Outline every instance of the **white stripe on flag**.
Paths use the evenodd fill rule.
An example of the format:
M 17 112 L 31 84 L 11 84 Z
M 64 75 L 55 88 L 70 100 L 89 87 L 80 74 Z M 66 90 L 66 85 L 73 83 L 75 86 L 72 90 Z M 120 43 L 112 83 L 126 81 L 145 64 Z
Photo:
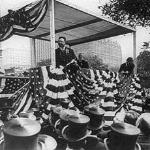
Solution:
M 44 83 L 43 87 L 45 90 L 45 88 L 48 83 L 49 77 L 48 78 L 48 73 L 46 67 L 46 66 L 42 67 L 41 68 L 43 76 Z
M 96 75 L 97 73 L 98 78 L 102 78 L 102 76 L 100 74 L 99 70 L 96 70 Z
M 52 91 L 47 90 L 47 91 L 46 95 L 52 98 Z
M 6 97 L 10 97 L 14 94 L 0 94 L 0 98 Z
M 95 75 L 93 69 L 90 69 L 91 79 L 94 80 L 95 79 Z
M 73 95 L 74 93 L 75 88 L 73 87 L 70 88 L 72 89 L 67 90 L 68 95 Z
M 23 110 L 24 112 L 28 111 L 29 107 L 30 108 L 32 101 L 32 97 L 30 96 L 26 105 L 24 109 Z
M 65 91 L 63 92 L 58 92 L 57 94 L 57 98 L 63 98 L 64 99 L 69 97 L 67 92 Z

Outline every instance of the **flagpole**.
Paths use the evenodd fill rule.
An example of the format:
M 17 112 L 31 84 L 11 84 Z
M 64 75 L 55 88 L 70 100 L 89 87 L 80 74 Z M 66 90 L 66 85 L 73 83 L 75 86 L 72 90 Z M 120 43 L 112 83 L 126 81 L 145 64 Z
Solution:
M 36 63 L 36 50 L 35 43 L 35 39 L 31 38 L 30 39 L 31 53 L 31 65 L 32 69 L 34 66 L 35 68 L 37 64 Z
M 133 32 L 133 55 L 135 67 L 134 70 L 135 75 L 137 72 L 137 64 L 136 51 L 136 32 L 137 31 Z
M 54 67 L 56 67 L 55 50 L 55 25 L 54 10 L 54 0 L 49 0 L 49 4 L 50 16 L 50 44 L 51 56 L 50 54 L 51 61 L 51 65 Z

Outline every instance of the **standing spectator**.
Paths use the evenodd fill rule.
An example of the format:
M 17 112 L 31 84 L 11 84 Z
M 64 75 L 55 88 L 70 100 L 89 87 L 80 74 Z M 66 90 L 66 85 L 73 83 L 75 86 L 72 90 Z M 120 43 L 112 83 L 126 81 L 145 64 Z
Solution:
M 79 53 L 77 62 L 80 67 L 83 68 L 87 68 L 88 70 L 89 66 L 88 62 L 83 59 L 82 53 Z
M 67 47 L 66 44 L 66 38 L 64 37 L 59 37 L 58 42 L 58 48 L 56 50 L 56 67 L 58 68 L 62 66 L 64 67 L 73 60 L 77 58 L 76 57 L 73 50 L 72 49 Z
M 135 66 L 133 62 L 133 58 L 129 57 L 128 57 L 125 63 L 124 63 L 120 66 L 119 73 L 120 73 L 128 77 L 129 76 L 134 73 L 133 72 Z

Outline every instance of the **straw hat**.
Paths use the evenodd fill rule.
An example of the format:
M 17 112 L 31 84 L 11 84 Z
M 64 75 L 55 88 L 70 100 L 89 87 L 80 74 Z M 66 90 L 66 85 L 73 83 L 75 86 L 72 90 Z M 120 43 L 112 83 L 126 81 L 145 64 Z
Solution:
M 0 145 L 4 148 L 1 150 L 48 150 L 48 149 L 50 145 L 51 150 L 55 149 L 57 145 L 56 141 L 52 137 L 45 135 L 38 135 L 41 129 L 41 127 L 39 123 L 30 119 L 26 118 L 14 118 L 16 119 L 12 119 L 5 124 L 4 127 L 4 142 Z
M 110 149 L 108 150 L 140 150 L 140 146 L 136 143 L 137 138 L 140 132 L 140 130 L 136 127 L 132 125 L 125 123 L 121 123 L 122 122 L 118 123 L 115 123 L 111 125 L 111 132 L 109 134 L 109 138 L 104 140 L 105 145 Z
M 84 109 L 84 114 L 90 117 L 90 121 L 88 125 L 88 128 L 92 130 L 96 130 L 100 128 L 101 128 L 104 123 L 104 115 L 105 111 L 102 109 L 96 106 L 88 105 L 89 106 L 85 106 Z
M 90 118 L 88 116 L 79 114 L 75 114 L 77 115 L 73 115 L 69 117 L 69 124 L 63 128 L 62 133 L 63 137 L 68 141 L 73 142 L 79 141 L 87 137 L 87 134 L 88 136 L 91 132 L 87 129 L 88 124 L 90 120 Z

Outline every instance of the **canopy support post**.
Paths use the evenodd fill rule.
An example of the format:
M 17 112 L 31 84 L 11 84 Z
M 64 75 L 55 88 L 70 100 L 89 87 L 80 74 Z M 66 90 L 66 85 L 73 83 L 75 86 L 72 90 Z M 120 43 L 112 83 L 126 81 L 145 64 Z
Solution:
M 50 46 L 51 54 L 50 56 L 51 60 L 51 64 L 55 69 L 56 65 L 55 50 L 55 26 L 54 11 L 54 0 L 49 0 L 49 5 L 50 3 L 49 7 L 50 5 Z
M 31 38 L 30 39 L 31 53 L 31 65 L 32 69 L 34 67 L 36 67 L 36 52 L 35 43 L 35 39 Z
M 136 32 L 137 31 L 133 32 L 133 57 L 135 66 L 134 73 L 137 74 L 137 65 L 136 52 Z

